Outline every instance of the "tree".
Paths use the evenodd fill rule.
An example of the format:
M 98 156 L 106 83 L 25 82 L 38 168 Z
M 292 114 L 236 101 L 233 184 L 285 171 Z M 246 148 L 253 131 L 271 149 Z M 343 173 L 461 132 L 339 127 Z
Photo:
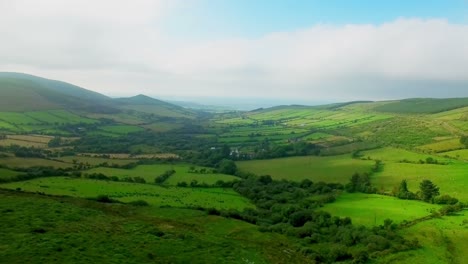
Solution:
M 460 143 L 464 144 L 467 149 L 468 147 L 468 136 L 462 136 L 460 139 Z
M 399 186 L 398 191 L 396 194 L 397 197 L 401 199 L 413 199 L 415 198 L 413 193 L 408 190 L 407 183 L 406 179 L 405 179 L 403 180 L 402 180 Z
M 218 165 L 218 169 L 220 173 L 226 174 L 233 175 L 237 172 L 237 166 L 234 161 L 226 159 L 223 159 Z
M 432 201 L 432 200 L 435 196 L 439 195 L 439 188 L 429 180 L 423 180 L 420 184 L 421 198 L 422 200 L 427 202 Z

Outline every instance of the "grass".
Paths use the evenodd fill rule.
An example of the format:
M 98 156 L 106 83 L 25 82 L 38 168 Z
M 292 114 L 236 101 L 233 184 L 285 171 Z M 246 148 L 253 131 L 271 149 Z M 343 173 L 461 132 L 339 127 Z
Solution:
M 120 178 L 127 177 L 142 177 L 149 183 L 154 183 L 155 178 L 170 170 L 174 170 L 177 172 L 169 178 L 164 184 L 174 186 L 183 181 L 189 184 L 192 180 L 196 180 L 200 183 L 205 183 L 210 185 L 215 183 L 219 180 L 226 182 L 230 182 L 239 178 L 233 176 L 215 173 L 216 174 L 208 173 L 188 173 L 190 167 L 194 167 L 197 171 L 204 169 L 210 171 L 213 169 L 196 166 L 180 164 L 173 165 L 169 164 L 159 164 L 157 165 L 141 165 L 129 170 L 123 169 L 109 168 L 99 167 L 84 172 L 87 173 L 102 173 L 108 176 L 116 176 Z
M 72 167 L 72 164 L 61 162 L 56 161 L 37 158 L 25 158 L 11 157 L 7 157 L 5 158 L 0 158 L 0 165 L 6 166 L 10 168 L 25 168 L 37 166 L 50 166 L 56 168 L 67 168 Z
M 390 147 L 381 148 L 362 152 L 363 158 L 370 158 L 376 160 L 388 161 L 393 162 L 399 162 L 405 160 L 411 162 L 418 162 L 421 160 L 425 161 L 428 158 L 436 159 L 440 162 L 450 162 L 450 159 L 434 155 L 420 153 L 398 148 Z
M 439 206 L 418 201 L 412 201 L 402 200 L 392 197 L 374 194 L 352 193 L 342 193 L 334 203 L 326 204 L 322 209 L 330 213 L 330 214 L 342 217 L 351 217 L 353 224 L 369 226 L 382 225 L 385 219 L 390 219 L 394 221 L 394 223 L 399 223 L 405 220 L 409 221 L 429 215 L 432 209 L 437 209 L 441 207 Z
M 376 174 L 371 178 L 372 182 L 376 187 L 389 191 L 399 184 L 403 179 L 407 180 L 410 191 L 417 192 L 419 189 L 419 184 L 422 180 L 427 179 L 439 186 L 441 194 L 448 194 L 457 198 L 464 202 L 468 202 L 468 195 L 465 190 L 468 188 L 468 180 L 467 175 L 468 167 L 468 163 L 464 162 L 455 162 L 448 165 L 418 164 L 394 163 L 385 163 L 383 171 Z
M 259 232 L 256 226 L 230 219 L 214 216 L 208 216 L 202 212 L 184 209 L 145 207 L 140 208 L 116 204 L 103 204 L 75 198 L 57 198 L 25 193 L 11 192 L 0 190 L 0 211 L 2 215 L 0 226 L 2 237 L 0 241 L 0 262 L 13 264 L 26 263 L 171 263 L 306 263 L 306 259 L 300 254 L 288 254 L 283 252 L 294 252 L 294 247 L 286 237 L 275 234 Z
M 112 159 L 95 157 L 75 156 L 67 156 L 65 157 L 61 157 L 56 160 L 59 160 L 68 163 L 81 163 L 88 164 L 94 166 L 106 163 L 110 165 L 116 164 L 117 165 L 124 165 L 136 162 L 138 161 L 135 159 Z
M 438 153 L 439 152 L 444 152 L 452 150 L 456 150 L 459 149 L 464 148 L 464 145 L 460 143 L 460 139 L 458 138 L 453 138 L 455 139 L 445 140 L 433 143 L 420 146 L 417 147 L 418 149 L 426 151 Z
M 9 179 L 18 175 L 22 173 L 20 173 L 12 170 L 1 168 L 0 169 L 0 179 Z
M 275 179 L 285 179 L 295 181 L 300 181 L 304 179 L 309 179 L 315 182 L 323 181 L 324 182 L 330 182 L 347 183 L 352 175 L 356 172 L 361 173 L 370 171 L 374 161 L 353 159 L 348 155 L 339 155 L 341 156 L 319 157 L 314 156 L 300 157 L 293 157 L 276 159 L 264 160 L 242 161 L 237 163 L 240 170 L 254 173 L 260 175 L 270 175 Z
M 131 133 L 143 131 L 143 128 L 137 126 L 125 125 L 114 125 L 110 126 L 100 126 L 99 129 L 100 130 L 110 133 L 114 134 L 123 135 Z
M 446 152 L 440 153 L 438 154 L 441 155 L 446 156 L 458 159 L 462 159 L 463 160 L 468 161 L 468 149 L 461 149 L 463 150 L 458 150 Z
M 431 263 L 437 264 L 454 263 L 466 263 L 466 248 L 468 248 L 468 242 L 466 238 L 468 237 L 468 213 L 466 210 L 455 215 L 425 221 L 409 228 L 400 231 L 406 238 L 411 239 L 415 238 L 419 240 L 422 248 L 414 251 L 402 252 L 386 257 L 376 263 Z
M 139 200 L 145 200 L 150 204 L 156 206 L 189 207 L 198 206 L 209 208 L 213 207 L 220 209 L 241 209 L 254 206 L 245 199 L 231 189 L 211 188 L 193 188 L 161 187 L 156 185 L 119 182 L 112 182 L 93 180 L 78 178 L 56 177 L 50 178 L 43 178 L 20 182 L 11 183 L 0 185 L 0 187 L 14 190 L 18 188 L 28 192 L 42 192 L 53 195 L 64 195 L 85 198 L 97 197 L 99 195 L 105 195 L 123 202 L 129 202 Z

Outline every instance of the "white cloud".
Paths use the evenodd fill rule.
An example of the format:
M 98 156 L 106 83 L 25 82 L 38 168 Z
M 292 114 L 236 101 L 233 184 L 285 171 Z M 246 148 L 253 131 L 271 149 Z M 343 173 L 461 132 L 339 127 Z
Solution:
M 443 86 L 448 96 L 468 96 L 468 89 L 463 88 L 468 82 L 468 25 L 449 23 L 445 20 L 400 19 L 379 25 L 362 24 L 338 26 L 328 25 L 314 25 L 307 29 L 291 32 L 276 32 L 255 38 L 244 38 L 197 41 L 172 39 L 162 30 L 166 16 L 176 16 L 175 8 L 184 1 L 167 0 L 105 1 L 18 0 L 14 1 L 0 0 L 0 33 L 2 41 L 0 48 L 0 71 L 22 71 L 71 82 L 108 94 L 135 94 L 140 92 L 155 95 L 170 95 L 251 96 L 341 99 L 380 98 L 414 96 L 440 96 L 438 89 Z

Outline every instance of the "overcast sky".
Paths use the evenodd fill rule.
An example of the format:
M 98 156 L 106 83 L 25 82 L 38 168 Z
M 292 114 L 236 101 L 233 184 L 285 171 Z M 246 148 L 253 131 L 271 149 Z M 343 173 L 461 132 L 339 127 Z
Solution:
M 371 1 L 331 0 L 316 1 L 312 0 L 131 0 L 0 0 L 0 71 L 23 72 L 68 82 L 111 96 L 127 96 L 141 93 L 157 97 L 197 97 L 260 98 L 296 101 L 344 101 L 366 99 L 374 100 L 413 97 L 468 97 L 468 0 L 462 0 L 400 0 Z

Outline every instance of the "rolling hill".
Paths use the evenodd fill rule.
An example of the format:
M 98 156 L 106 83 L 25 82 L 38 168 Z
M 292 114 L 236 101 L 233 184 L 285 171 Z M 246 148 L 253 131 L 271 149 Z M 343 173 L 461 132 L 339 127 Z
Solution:
M 396 101 L 390 102 L 390 103 L 375 107 L 374 110 L 379 112 L 400 113 L 422 114 L 437 113 L 447 111 L 468 106 L 468 98 L 446 98 L 442 99 L 428 98 L 412 98 Z
M 195 113 L 182 107 L 143 95 L 139 95 L 132 97 L 114 99 L 96 92 L 91 91 L 75 85 L 60 81 L 52 80 L 22 73 L 4 72 L 0 72 L 0 111 L 9 112 L 43 111 L 46 110 L 76 110 L 84 112 L 106 114 L 115 114 L 120 112 L 135 111 L 165 117 L 187 117 L 194 116 Z
M 0 75 L 0 111 L 17 111 L 15 112 L 29 111 L 48 110 L 65 109 L 82 110 L 92 112 L 105 112 L 109 113 L 118 112 L 113 104 L 112 99 L 108 97 L 65 82 L 57 81 L 20 73 L 1 72 Z

